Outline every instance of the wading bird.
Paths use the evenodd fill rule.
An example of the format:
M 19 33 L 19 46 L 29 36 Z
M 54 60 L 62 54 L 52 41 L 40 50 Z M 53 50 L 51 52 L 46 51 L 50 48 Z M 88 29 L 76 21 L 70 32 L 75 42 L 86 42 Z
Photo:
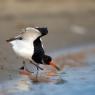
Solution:
M 60 70 L 60 68 L 54 64 L 51 57 L 45 54 L 45 53 L 42 42 L 41 37 L 42 37 L 48 33 L 48 29 L 44 27 L 37 27 L 35 28 L 31 27 L 27 27 L 24 32 L 20 33 L 18 36 L 11 38 L 7 40 L 5 40 L 11 44 L 13 49 L 16 54 L 24 58 L 29 60 L 31 64 L 34 64 L 37 68 L 37 74 L 38 76 L 38 71 L 39 69 L 42 70 L 45 68 L 41 68 L 39 65 L 39 64 L 50 65 L 52 66 L 58 70 Z M 23 63 L 24 65 L 20 68 L 21 70 L 25 69 L 25 65 L 24 60 Z M 28 72 L 27 68 L 26 69 Z

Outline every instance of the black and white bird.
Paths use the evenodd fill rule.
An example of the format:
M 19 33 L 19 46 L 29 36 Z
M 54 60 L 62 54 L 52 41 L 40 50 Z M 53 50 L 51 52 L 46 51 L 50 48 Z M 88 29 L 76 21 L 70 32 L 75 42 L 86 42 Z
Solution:
M 11 45 L 12 43 L 12 47 L 15 53 L 20 56 L 24 58 L 29 60 L 30 62 L 30 63 L 34 64 L 37 68 L 38 69 L 39 69 L 43 70 L 44 69 L 40 67 L 39 64 L 51 65 L 52 66 L 58 70 L 60 70 L 58 66 L 57 66 L 52 62 L 52 58 L 50 56 L 46 55 L 44 50 L 41 38 L 42 37 L 48 33 L 48 29 L 44 27 L 37 27 L 35 28 L 31 27 L 27 27 L 25 30 L 25 32 L 20 33 L 18 36 L 11 38 L 7 40 L 6 41 L 10 43 Z M 23 69 L 24 69 L 24 65 L 23 67 L 20 68 Z

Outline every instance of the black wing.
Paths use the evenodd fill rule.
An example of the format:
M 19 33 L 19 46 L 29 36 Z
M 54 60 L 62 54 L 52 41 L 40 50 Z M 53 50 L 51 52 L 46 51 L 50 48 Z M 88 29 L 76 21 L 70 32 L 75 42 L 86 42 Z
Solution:
M 45 53 L 43 47 L 42 48 L 42 43 L 40 39 L 40 37 L 36 39 L 33 44 L 34 44 L 34 53 L 32 57 L 33 60 L 37 63 L 42 64 L 42 60 Z

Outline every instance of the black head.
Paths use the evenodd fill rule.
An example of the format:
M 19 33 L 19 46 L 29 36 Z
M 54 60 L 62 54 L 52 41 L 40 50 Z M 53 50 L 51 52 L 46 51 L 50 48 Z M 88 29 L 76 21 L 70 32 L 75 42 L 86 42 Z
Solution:
M 52 58 L 50 56 L 46 55 L 44 55 L 43 60 L 45 64 L 50 65 L 55 68 L 59 71 L 60 69 L 56 64 L 52 62 Z
M 47 27 L 36 27 L 38 28 L 34 28 L 40 31 L 42 35 L 40 36 L 43 36 L 47 34 L 48 32 L 48 31 Z
M 46 55 L 44 55 L 43 60 L 45 64 L 49 65 L 49 64 L 52 60 L 52 58 L 50 56 Z

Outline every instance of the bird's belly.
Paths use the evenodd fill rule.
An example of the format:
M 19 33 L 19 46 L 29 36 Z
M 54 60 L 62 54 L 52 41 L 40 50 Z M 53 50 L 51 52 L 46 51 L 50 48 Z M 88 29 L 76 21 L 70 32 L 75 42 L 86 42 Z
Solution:
M 22 43 L 17 44 L 13 45 L 13 49 L 16 54 L 22 57 L 27 59 L 31 59 L 32 56 L 34 51 L 33 45 L 28 44 L 24 43 L 25 44 Z

